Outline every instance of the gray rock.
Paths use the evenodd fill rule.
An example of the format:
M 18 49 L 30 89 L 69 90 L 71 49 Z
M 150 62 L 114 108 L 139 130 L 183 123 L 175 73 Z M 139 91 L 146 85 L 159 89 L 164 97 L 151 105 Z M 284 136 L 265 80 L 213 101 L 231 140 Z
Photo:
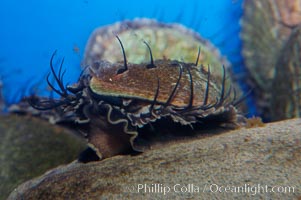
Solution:
M 172 144 L 157 148 L 136 156 L 117 156 L 97 162 L 82 164 L 75 162 L 52 170 L 40 177 L 29 181 L 21 185 L 12 192 L 8 199 L 129 199 L 296 199 L 301 193 L 301 119 L 296 119 L 268 124 L 263 127 L 236 130 L 199 139 L 177 141 Z M 222 192 L 216 192 L 218 186 Z M 266 186 L 269 192 L 265 191 Z

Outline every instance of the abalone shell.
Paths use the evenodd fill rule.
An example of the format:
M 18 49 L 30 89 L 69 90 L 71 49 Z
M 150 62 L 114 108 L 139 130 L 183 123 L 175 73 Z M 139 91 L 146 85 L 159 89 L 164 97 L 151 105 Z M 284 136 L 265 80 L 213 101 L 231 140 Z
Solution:
M 170 104 L 180 107 L 186 107 L 189 103 L 190 96 L 193 95 L 193 102 L 192 106 L 199 106 L 203 105 L 204 97 L 208 81 L 207 78 L 208 74 L 207 69 L 199 68 L 190 64 L 168 60 L 156 60 L 154 63 L 156 67 L 148 70 L 146 67 L 148 63 L 140 64 L 128 64 L 128 71 L 121 74 L 116 74 L 117 70 L 123 67 L 123 63 L 110 64 L 110 67 L 106 62 L 106 68 L 103 64 L 97 67 L 98 71 L 97 72 L 94 66 L 95 73 L 90 82 L 90 87 L 94 93 L 106 96 L 119 97 L 145 100 L 150 102 L 153 101 L 156 94 L 157 86 L 158 88 L 158 96 L 156 100 L 159 103 L 165 103 L 169 98 L 179 78 L 179 74 L 181 69 L 183 74 L 180 79 L 178 88 Z M 222 84 L 221 82 L 217 83 L 213 75 L 211 75 L 209 85 L 208 103 L 215 103 L 220 94 Z M 191 94 L 190 85 L 190 81 L 193 86 L 193 94 Z M 190 78 L 189 73 L 191 73 L 191 81 Z M 220 69 L 222 72 L 222 67 Z
M 277 62 L 275 66 L 275 76 L 273 80 L 273 89 L 271 92 L 272 96 L 271 101 L 271 112 L 273 119 L 278 120 L 288 118 L 301 117 L 301 53 L 301 23 L 300 25 L 292 29 L 291 35 L 289 37 L 287 41 L 284 45 L 278 58 Z
M 123 58 L 119 43 L 115 36 L 118 35 L 118 36 L 124 44 L 124 47 L 128 62 L 136 64 L 147 62 L 150 58 L 148 49 L 143 42 L 146 41 L 152 50 L 152 53 L 155 60 L 162 59 L 166 59 L 182 61 L 188 63 L 196 63 L 199 47 L 201 51 L 198 63 L 206 66 L 210 65 L 212 73 L 218 77 L 222 77 L 221 68 L 224 65 L 229 71 L 230 64 L 225 57 L 222 57 L 218 49 L 213 46 L 209 41 L 204 39 L 197 33 L 192 30 L 187 28 L 180 24 L 174 23 L 168 24 L 145 18 L 132 20 L 133 21 L 127 20 L 110 25 L 98 28 L 92 33 L 86 45 L 84 59 L 82 65 L 83 67 L 90 66 L 95 62 L 102 60 L 106 60 L 112 63 L 121 62 Z
M 292 90 L 288 83 L 285 90 L 277 90 L 279 82 L 288 81 L 289 76 L 281 80 L 275 81 L 275 73 L 286 73 L 286 71 L 291 71 L 287 65 L 284 65 L 276 67 L 287 54 L 283 51 L 292 33 L 293 27 L 296 27 L 301 21 L 301 0 L 245 0 L 243 7 L 244 13 L 241 22 L 242 29 L 241 33 L 241 37 L 243 41 L 243 49 L 242 51 L 248 72 L 246 80 L 254 89 L 255 97 L 257 106 L 261 115 L 264 119 L 273 121 L 275 120 L 289 118 L 296 115 L 286 112 L 296 112 L 287 110 L 280 115 L 272 111 L 275 109 L 274 105 L 280 105 L 284 102 L 275 102 L 277 96 L 291 95 L 287 91 Z M 278 68 L 277 72 L 274 71 Z

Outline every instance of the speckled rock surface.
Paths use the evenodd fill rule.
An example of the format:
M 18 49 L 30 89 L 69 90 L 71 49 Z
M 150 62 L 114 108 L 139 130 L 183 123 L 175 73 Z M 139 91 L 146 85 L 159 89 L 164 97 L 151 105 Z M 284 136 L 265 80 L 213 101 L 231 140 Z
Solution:
M 143 199 L 295 199 L 301 195 L 301 119 L 292 120 L 269 124 L 263 127 L 237 130 L 200 139 L 179 142 L 135 156 L 117 156 L 98 162 L 94 162 L 87 164 L 81 164 L 74 162 L 66 166 L 59 167 L 46 173 L 42 176 L 27 182 L 21 185 L 13 191 L 8 199 Z M 269 191 L 273 190 L 276 192 L 265 192 L 266 186 Z M 221 192 L 216 191 L 219 187 Z M 236 192 L 232 191 L 236 188 Z
M 81 139 L 72 134 L 68 131 L 57 126 L 51 125 L 45 121 L 30 117 L 11 115 L 0 115 L 0 199 L 6 199 L 10 192 L 21 183 L 34 177 L 36 177 L 44 173 L 48 170 L 62 164 L 66 164 L 77 158 L 78 154 L 86 147 L 86 143 Z

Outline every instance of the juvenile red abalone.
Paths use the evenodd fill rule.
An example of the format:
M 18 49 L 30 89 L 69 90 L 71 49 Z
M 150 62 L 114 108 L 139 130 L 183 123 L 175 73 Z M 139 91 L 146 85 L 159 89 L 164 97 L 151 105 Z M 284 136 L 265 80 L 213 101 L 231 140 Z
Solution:
M 54 54 L 51 59 L 51 70 L 58 87 L 54 87 L 47 78 L 50 88 L 60 95 L 61 99 L 46 99 L 31 98 L 31 104 L 38 109 L 45 110 L 54 108 L 58 114 L 57 119 L 52 119 L 55 123 L 65 124 L 80 131 L 86 138 L 99 157 L 104 158 L 119 154 L 135 151 L 141 152 L 150 147 L 154 139 L 160 137 L 173 138 L 169 135 L 176 135 L 180 133 L 186 135 L 195 134 L 194 130 L 210 125 L 216 126 L 237 127 L 244 123 L 244 118 L 236 107 L 242 100 L 237 91 L 228 78 L 226 68 L 220 61 L 220 57 L 214 57 L 214 52 L 207 52 L 210 56 L 208 62 L 212 61 L 209 66 L 202 63 L 202 52 L 197 52 L 199 42 L 190 50 L 180 47 L 185 43 L 183 38 L 177 43 L 166 43 L 176 45 L 178 49 L 167 46 L 161 47 L 158 39 L 168 39 L 162 33 L 172 33 L 164 28 L 174 28 L 174 26 L 164 26 L 149 20 L 149 23 L 157 25 L 153 27 L 146 26 L 143 33 L 150 31 L 158 37 L 154 41 L 157 45 L 152 45 L 145 41 L 139 42 L 139 46 L 132 50 L 127 50 L 127 39 L 122 43 L 125 38 L 124 31 L 114 38 L 114 46 L 110 36 L 107 40 L 99 39 L 99 34 L 93 34 L 87 47 L 85 59 L 88 68 L 81 76 L 76 84 L 64 87 L 62 68 L 56 74 L 53 65 Z M 194 61 L 180 61 L 183 59 L 169 59 L 170 54 L 175 51 L 179 55 L 194 55 Z M 107 45 L 99 54 L 95 53 L 100 45 Z M 191 40 L 196 41 L 194 37 L 188 36 L 187 44 L 189 47 Z M 133 26 L 134 31 L 138 23 L 128 23 L 129 27 Z M 142 50 L 148 53 L 148 57 L 141 57 Z M 160 48 L 171 48 L 166 52 L 159 52 Z M 107 49 L 115 47 L 115 44 L 121 45 L 114 50 Z M 111 29 L 100 29 L 104 32 Z M 181 37 L 187 37 L 182 33 Z M 129 37 L 133 37 L 132 32 Z M 108 56 L 103 57 L 104 53 Z
M 61 113 L 59 123 L 67 122 L 73 124 L 85 135 L 91 145 L 97 152 L 99 156 L 103 158 L 130 151 L 132 149 L 138 151 L 143 151 L 150 146 L 147 140 L 155 135 L 157 130 L 164 137 L 164 127 L 184 127 L 187 133 L 204 125 L 211 124 L 218 126 L 236 127 L 243 123 L 243 118 L 235 107 L 242 100 L 236 97 L 236 94 L 232 87 L 226 88 L 226 72 L 224 67 L 219 68 L 224 75 L 221 82 L 210 73 L 210 68 L 205 70 L 201 66 L 197 66 L 193 63 L 186 63 L 174 60 L 156 60 L 151 63 L 134 64 L 130 63 L 110 63 L 106 61 L 100 61 L 93 64 L 90 68 L 90 73 L 82 76 L 77 84 L 63 88 L 57 89 L 50 85 L 62 96 L 61 100 L 40 101 L 36 98 L 31 102 L 34 107 L 40 109 L 48 109 L 55 106 Z M 63 80 L 60 74 L 54 74 L 57 80 Z M 177 130 L 175 128 L 172 134 L 176 134 Z M 151 129 L 157 127 L 163 130 Z M 120 72 L 125 66 L 127 68 Z

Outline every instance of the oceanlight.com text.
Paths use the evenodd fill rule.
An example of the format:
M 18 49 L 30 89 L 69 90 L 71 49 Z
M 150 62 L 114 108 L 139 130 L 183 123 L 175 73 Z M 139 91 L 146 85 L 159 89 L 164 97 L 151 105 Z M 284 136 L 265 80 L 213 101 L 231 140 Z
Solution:
M 195 184 L 176 184 L 172 185 L 157 183 L 151 184 L 139 184 L 128 186 L 126 186 L 126 192 L 135 193 L 153 193 L 165 195 L 169 193 L 199 193 L 203 192 L 218 193 L 247 193 L 253 195 L 264 193 L 281 193 L 288 194 L 293 193 L 297 190 L 295 186 L 287 186 L 277 185 L 273 186 L 258 184 L 244 184 L 240 186 L 227 185 L 211 184 L 206 184 L 202 186 Z

